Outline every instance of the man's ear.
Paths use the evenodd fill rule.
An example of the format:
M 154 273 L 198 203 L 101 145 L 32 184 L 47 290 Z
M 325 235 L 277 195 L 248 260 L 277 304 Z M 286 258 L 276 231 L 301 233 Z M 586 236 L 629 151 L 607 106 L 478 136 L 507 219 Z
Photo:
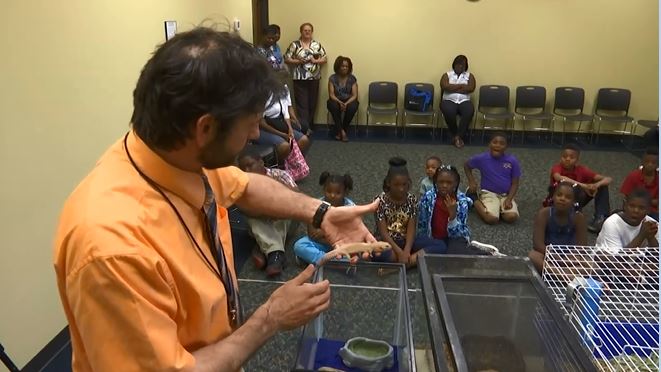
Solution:
M 199 148 L 204 147 L 215 139 L 218 131 L 218 127 L 219 123 L 217 121 L 212 115 L 207 113 L 199 117 L 195 122 L 193 126 L 193 138 Z

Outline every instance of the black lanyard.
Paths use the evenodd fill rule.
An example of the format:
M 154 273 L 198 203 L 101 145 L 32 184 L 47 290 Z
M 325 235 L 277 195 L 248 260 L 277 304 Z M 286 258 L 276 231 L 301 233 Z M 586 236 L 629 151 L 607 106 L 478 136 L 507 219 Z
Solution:
M 206 256 L 190 230 L 176 207 L 168 197 L 164 193 L 159 185 L 152 179 L 142 172 L 134 161 L 128 149 L 127 140 L 129 133 L 124 136 L 124 146 L 126 154 L 133 167 L 142 178 L 165 199 L 178 218 L 180 223 L 209 268 L 221 282 L 225 290 L 231 323 L 234 328 L 238 327 L 241 318 L 236 291 L 232 283 L 226 283 L 221 274 L 211 263 Z M 230 270 L 224 255 L 222 246 L 222 242 L 218 239 L 219 245 L 218 249 L 212 249 L 215 237 L 212 237 L 208 226 L 204 229 L 210 239 L 210 250 L 218 268 L 221 268 L 221 263 L 225 265 L 228 275 L 228 280 L 232 281 Z M 202 212 L 205 216 L 205 222 L 207 218 L 206 213 Z

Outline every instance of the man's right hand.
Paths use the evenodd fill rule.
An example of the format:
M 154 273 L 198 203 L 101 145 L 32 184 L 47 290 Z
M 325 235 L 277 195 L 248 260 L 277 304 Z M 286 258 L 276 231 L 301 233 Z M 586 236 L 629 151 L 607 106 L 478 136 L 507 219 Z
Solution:
M 328 280 L 313 284 L 307 282 L 313 275 L 315 269 L 313 265 L 308 265 L 304 271 L 294 278 L 290 280 L 274 291 L 265 304 L 268 313 L 267 318 L 279 331 L 284 331 L 293 329 L 306 324 L 320 313 L 326 310 L 330 305 L 330 285 Z

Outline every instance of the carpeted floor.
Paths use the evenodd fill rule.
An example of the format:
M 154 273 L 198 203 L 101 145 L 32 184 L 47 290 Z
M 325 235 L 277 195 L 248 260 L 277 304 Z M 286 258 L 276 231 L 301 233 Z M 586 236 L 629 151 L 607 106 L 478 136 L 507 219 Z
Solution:
M 428 155 L 437 155 L 447 164 L 458 166 L 462 178 L 461 189 L 466 187 L 463 164 L 470 156 L 486 150 L 486 145 L 469 145 L 460 150 L 445 144 L 413 139 L 406 142 L 390 138 L 371 140 L 352 140 L 349 144 L 317 138 L 307 156 L 311 171 L 310 177 L 298 183 L 302 191 L 316 197 L 320 196 L 321 189 L 317 182 L 322 171 L 351 174 L 354 180 L 354 190 L 350 196 L 357 204 L 371 201 L 381 190 L 382 182 L 388 168 L 388 159 L 394 155 L 406 158 L 416 191 L 420 179 L 424 174 L 424 161 Z M 520 188 L 515 199 L 519 206 L 520 220 L 513 224 L 485 225 L 472 210 L 469 221 L 473 239 L 495 245 L 506 255 L 526 255 L 532 244 L 532 224 L 534 215 L 540 207 L 549 182 L 549 168 L 559 159 L 560 147 L 541 144 L 513 144 L 508 151 L 519 159 L 523 172 Z M 592 148 L 582 152 L 580 161 L 599 173 L 614 178 L 610 190 L 611 208 L 619 208 L 622 200 L 617 191 L 626 174 L 639 165 L 639 158 L 627 151 Z M 257 271 L 249 260 L 243 267 L 239 275 L 242 296 L 246 312 L 250 313 L 265 300 L 281 281 L 285 281 L 296 275 L 300 270 L 295 264 L 290 250 L 287 251 L 288 265 L 281 277 L 271 283 L 261 282 L 266 279 L 263 272 Z M 295 330 L 277 336 L 256 354 L 247 366 L 249 371 L 266 371 L 285 370 L 293 366 L 301 330 Z M 416 344 L 424 348 L 428 342 L 418 273 L 416 269 L 408 273 L 408 285 L 411 292 L 409 299 L 412 308 L 413 324 Z M 365 295 L 365 300 L 356 302 L 356 310 L 367 303 L 369 295 Z M 366 216 L 365 222 L 373 230 L 373 216 Z M 593 212 L 592 202 L 584 211 L 589 218 Z M 596 236 L 589 233 L 589 243 L 593 243 Z M 299 234 L 305 230 L 300 225 Z

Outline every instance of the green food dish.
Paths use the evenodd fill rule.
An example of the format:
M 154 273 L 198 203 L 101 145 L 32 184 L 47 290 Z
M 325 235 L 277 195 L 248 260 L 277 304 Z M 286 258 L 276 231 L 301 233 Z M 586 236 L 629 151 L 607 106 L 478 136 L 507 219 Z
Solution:
M 350 350 L 356 354 L 370 358 L 374 358 L 386 356 L 389 352 L 389 346 L 380 343 L 372 342 L 365 340 L 358 340 L 348 346 L 349 350 Z
M 359 368 L 369 372 L 378 372 L 384 369 L 391 368 L 394 362 L 393 347 L 384 341 L 374 340 L 362 337 L 358 337 L 348 340 L 339 352 L 344 364 L 350 367 Z

